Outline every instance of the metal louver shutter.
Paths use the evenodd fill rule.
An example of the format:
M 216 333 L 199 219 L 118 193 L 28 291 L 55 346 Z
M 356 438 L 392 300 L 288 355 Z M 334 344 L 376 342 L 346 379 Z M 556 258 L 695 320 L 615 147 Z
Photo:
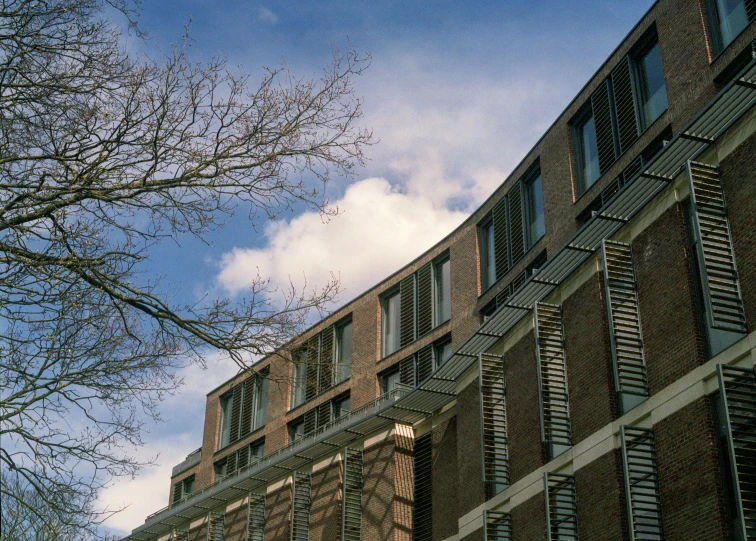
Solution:
M 512 530 L 511 517 L 509 513 L 486 510 L 484 510 L 484 522 L 485 526 L 484 533 L 484 541 L 511 541 L 512 537 Z
M 241 470 L 241 469 L 246 467 L 249 463 L 249 446 L 245 446 L 237 451 L 237 470 Z
M 550 459 L 571 445 L 571 431 L 563 335 L 562 314 L 560 306 L 537 302 L 534 309 L 535 315 L 535 331 L 541 417 L 542 440 L 550 446 Z
M 510 244 L 511 258 L 511 265 L 514 266 L 524 257 L 525 251 L 523 208 L 521 182 L 518 182 L 509 190 L 507 199 L 508 203 L 509 227 Z
M 639 134 L 633 90 L 632 78 L 630 60 L 629 56 L 625 56 L 615 68 L 611 74 L 612 86 L 614 97 L 620 150 L 620 154 L 624 153 L 638 138 Z
M 332 326 L 321 333 L 320 350 L 319 392 L 322 392 L 332 387 L 334 378 L 333 369 L 334 357 L 333 352 L 334 336 L 335 328 Z
M 229 442 L 232 443 L 238 440 L 240 436 L 240 426 L 243 392 L 244 387 L 242 383 L 234 387 L 232 391 L 232 401 L 230 427 L 230 435 Z
M 688 162 L 688 173 L 694 219 L 695 234 L 697 238 L 698 255 L 708 321 L 711 327 L 728 331 L 742 333 L 746 333 L 746 321 L 727 214 L 726 204 L 719 178 L 719 171 L 717 167 L 702 163 Z
M 318 379 L 319 357 L 319 348 L 320 336 L 318 335 L 309 340 L 306 345 L 307 351 L 307 362 L 306 385 L 305 400 L 310 400 L 318 395 Z
M 183 495 L 183 481 L 180 481 L 174 485 L 174 489 L 173 500 L 174 503 L 178 502 L 182 499 Z
M 310 516 L 311 504 L 311 481 L 310 474 L 295 472 L 292 489 L 291 527 L 290 532 L 290 541 L 309 541 Z
M 241 417 L 240 422 L 240 436 L 242 438 L 250 433 L 251 429 L 254 403 L 255 387 L 256 375 L 253 374 L 243 382 L 243 400 Z
M 627 244 L 604 240 L 602 244 L 602 250 L 604 273 L 604 281 L 615 384 L 615 391 L 619 394 L 620 413 L 625 413 L 644 400 L 648 395 L 648 385 L 639 308 L 631 247 Z
M 248 511 L 247 530 L 246 541 L 264 541 L 265 515 L 266 494 L 249 494 Z
M 547 513 L 547 540 L 552 541 L 578 541 L 578 530 L 575 482 L 573 476 L 553 473 L 544 473 Z
M 663 539 L 661 501 L 659 489 L 654 435 L 652 429 L 626 426 L 622 425 L 620 430 L 626 498 L 627 498 L 628 520 L 631 527 L 631 540 Z
M 399 365 L 400 373 L 400 383 L 412 387 L 416 387 L 416 369 L 415 354 L 402 360 Z
M 483 353 L 479 355 L 479 380 L 481 411 L 481 421 L 483 452 L 483 473 L 487 500 L 503 490 L 510 482 L 508 454 L 508 437 L 505 392 L 504 370 L 502 357 Z
M 606 80 L 597 89 L 593 94 L 591 98 L 596 134 L 598 158 L 600 171 L 604 172 L 616 161 L 615 148 L 609 90 L 609 84 Z
M 418 383 L 424 382 L 431 374 L 433 370 L 433 346 L 431 345 L 418 351 L 417 356 L 417 373 Z
M 331 403 L 332 402 L 328 401 L 321 404 L 317 407 L 318 412 L 317 417 L 317 427 L 320 428 L 328 424 L 331 420 Z
M 417 300 L 418 304 L 417 309 L 417 336 L 421 337 L 434 328 L 433 313 L 433 293 L 432 264 L 430 263 L 421 268 L 417 273 Z
M 317 426 L 317 408 L 309 411 L 304 414 L 304 434 L 307 435 L 312 433 L 316 430 Z
M 415 439 L 414 448 L 414 496 L 413 519 L 413 541 L 432 541 L 432 443 L 431 432 Z
M 503 277 L 508 271 L 510 267 L 509 262 L 508 220 L 507 219 L 507 198 L 506 196 L 493 207 L 492 214 L 494 233 L 494 254 L 496 274 L 497 280 Z
M 756 369 L 732 366 L 717 364 L 719 386 L 726 424 L 727 438 L 732 480 L 734 486 L 735 508 L 734 512 L 738 539 L 750 541 L 756 540 L 756 456 Z
M 236 452 L 229 454 L 226 458 L 226 476 L 231 475 L 235 473 L 237 469 L 237 460 L 238 456 Z
M 210 512 L 208 516 L 207 537 L 207 541 L 225 541 L 225 515 L 222 513 Z
M 744 2 L 748 20 L 749 22 L 753 22 L 756 18 L 756 0 L 745 0 Z
M 415 340 L 415 277 L 414 274 L 403 279 L 400 283 L 400 347 L 404 347 Z
M 342 468 L 342 510 L 341 533 L 341 541 L 361 541 L 362 501 L 363 477 L 363 450 L 346 448 L 343 455 Z

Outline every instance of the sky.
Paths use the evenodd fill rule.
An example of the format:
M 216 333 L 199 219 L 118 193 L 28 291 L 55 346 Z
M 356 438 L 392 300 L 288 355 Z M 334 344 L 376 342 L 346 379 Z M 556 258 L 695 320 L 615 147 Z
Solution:
M 370 68 L 355 81 L 356 94 L 364 99 L 362 126 L 373 130 L 376 144 L 365 150 L 369 161 L 350 179 L 336 178 L 326 187 L 329 200 L 341 213 L 325 223 L 318 213 L 300 209 L 269 223 L 250 224 L 244 215 L 229 219 L 224 228 L 211 234 L 205 244 L 189 237 L 160 245 L 151 256 L 151 272 L 159 273 L 178 298 L 190 303 L 201 298 L 241 296 L 259 271 L 276 285 L 323 286 L 335 273 L 342 285 L 336 308 L 405 265 L 451 232 L 500 185 L 652 4 L 650 0 L 518 0 L 459 2 L 447 0 L 293 0 L 260 2 L 253 0 L 143 0 L 140 26 L 151 35 L 147 42 L 125 35 L 124 46 L 134 54 L 159 55 L 181 40 L 189 20 L 193 54 L 204 60 L 217 55 L 254 76 L 265 66 L 285 65 L 296 75 L 315 78 L 329 61 L 333 48 L 351 47 L 372 56 Z M 140 459 L 155 458 L 157 464 L 133 478 L 118 480 L 100 496 L 102 506 L 129 506 L 105 523 L 112 532 L 125 535 L 168 502 L 171 468 L 201 444 L 205 394 L 236 373 L 234 364 L 212 356 L 205 371 L 195 365 L 186 369 L 182 389 L 162 404 L 163 423 L 149 426 L 145 447 L 133 451 Z

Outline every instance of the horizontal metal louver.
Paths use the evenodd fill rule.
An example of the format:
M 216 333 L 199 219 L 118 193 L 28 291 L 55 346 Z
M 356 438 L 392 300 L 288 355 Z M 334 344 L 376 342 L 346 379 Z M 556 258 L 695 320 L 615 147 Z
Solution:
M 241 469 L 246 467 L 249 463 L 249 446 L 244 446 L 236 452 L 237 456 L 237 470 L 241 470 Z
M 310 474 L 299 472 L 295 472 L 293 481 L 292 492 L 291 522 L 290 533 L 290 541 L 309 541 L 310 518 L 311 506 L 311 478 Z
M 400 375 L 400 383 L 414 388 L 416 384 L 416 367 L 415 354 L 402 360 L 399 365 Z
M 317 415 L 317 427 L 319 428 L 325 425 L 331 421 L 331 401 L 326 401 L 317 407 L 318 414 Z
M 562 314 L 560 306 L 537 302 L 534 309 L 535 323 L 537 364 L 538 368 L 542 439 L 547 445 L 567 447 L 571 445 L 571 431 L 563 335 Z
M 604 281 L 615 384 L 615 390 L 618 394 L 622 413 L 628 411 L 648 395 L 648 384 L 645 361 L 642 332 L 631 246 L 627 244 L 604 240 L 602 246 Z M 637 400 L 626 394 L 643 398 Z
M 417 271 L 417 336 L 420 337 L 428 333 L 433 327 L 433 312 L 432 265 L 430 262 Z
M 591 98 L 594 120 L 596 136 L 599 167 L 602 173 L 606 171 L 616 160 L 614 133 L 612 122 L 612 113 L 611 111 L 609 81 L 605 81 L 596 89 Z
M 183 496 L 183 481 L 180 481 L 174 485 L 173 503 L 174 502 L 175 503 L 181 500 Z
M 639 133 L 633 89 L 631 68 L 629 56 L 625 56 L 613 70 L 611 76 L 615 107 L 620 149 L 620 155 L 628 150 L 639 137 Z
M 415 275 L 413 274 L 403 279 L 400 283 L 400 347 L 404 347 L 415 340 Z
M 688 172 L 695 231 L 706 306 L 709 323 L 712 328 L 742 333 L 746 333 L 746 322 L 736 264 L 730 232 L 725 200 L 719 177 L 719 168 L 711 165 L 688 161 Z
M 633 427 L 622 425 L 620 431 L 624 474 L 625 490 L 630 528 L 630 541 L 653 540 L 663 540 L 661 501 L 659 487 L 654 435 L 652 430 L 647 428 Z
M 512 537 L 512 527 L 510 514 L 503 512 L 484 510 L 484 522 L 485 526 L 484 533 L 484 541 L 511 541 Z
M 240 434 L 240 428 L 241 414 L 243 395 L 243 384 L 240 384 L 233 387 L 232 392 L 232 396 L 230 428 L 229 444 L 239 440 Z
M 346 448 L 343 455 L 342 468 L 342 489 L 343 493 L 342 506 L 341 541 L 361 541 L 362 510 L 363 466 L 363 454 L 361 449 Z
M 749 22 L 753 22 L 756 18 L 756 0 L 745 0 L 744 2 L 746 10 L 747 16 Z
M 509 485 L 510 481 L 508 446 L 508 432 L 505 393 L 505 383 L 503 361 L 501 357 L 483 353 L 479 355 L 480 391 L 483 467 L 483 474 L 487 500 Z
M 431 432 L 415 439 L 414 448 L 414 495 L 413 518 L 413 541 L 432 541 L 433 537 L 432 510 L 432 443 Z
M 247 530 L 246 541 L 264 541 L 265 518 L 266 494 L 250 494 L 248 504 Z
M 207 531 L 207 541 L 225 541 L 225 515 L 222 513 L 210 512 L 208 516 Z
M 547 513 L 547 540 L 552 541 L 578 541 L 578 535 L 577 512 L 574 476 L 554 473 L 544 473 L 544 479 Z
M 317 427 L 317 408 L 309 411 L 304 414 L 304 433 L 309 434 L 313 433 Z
M 433 346 L 431 345 L 419 350 L 417 354 L 417 373 L 418 383 L 422 383 L 430 376 L 433 371 Z
M 236 472 L 237 468 L 237 453 L 235 452 L 230 454 L 226 458 L 226 475 L 230 475 Z
M 322 392 L 332 387 L 334 378 L 333 369 L 334 356 L 333 352 L 334 338 L 334 327 L 329 327 L 321 333 L 319 362 L 320 360 L 319 372 L 318 393 Z
M 507 273 L 510 267 L 509 260 L 508 220 L 507 217 L 507 197 L 503 197 L 493 208 L 492 213 L 494 232 L 494 257 L 496 274 L 496 278 L 499 279 Z
M 747 541 L 756 541 L 756 369 L 730 366 L 719 364 L 717 368 L 719 386 L 727 421 L 727 436 L 735 495 L 737 530 L 737 538 Z
M 319 347 L 320 339 L 318 334 L 306 343 L 307 357 L 305 400 L 310 400 L 317 396 L 318 392 Z
M 524 257 L 525 253 L 524 220 L 521 182 L 516 182 L 509 191 L 507 196 L 508 206 L 509 227 L 511 262 L 511 266 L 515 265 Z

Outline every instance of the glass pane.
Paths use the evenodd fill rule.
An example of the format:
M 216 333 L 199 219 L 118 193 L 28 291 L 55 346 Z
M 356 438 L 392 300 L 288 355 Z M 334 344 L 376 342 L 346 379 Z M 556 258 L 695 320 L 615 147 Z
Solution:
M 482 287 L 484 291 L 494 284 L 496 280 L 494 231 L 493 220 L 481 226 L 480 235 L 481 233 L 481 257 L 482 279 Z
M 719 30 L 723 48 L 730 44 L 745 28 L 748 24 L 748 18 L 744 0 L 716 0 L 717 13 L 719 17 Z
M 436 319 L 436 325 L 442 324 L 450 319 L 451 306 L 450 291 L 450 260 L 446 259 L 442 264 L 436 266 Z
M 299 353 L 294 365 L 293 366 L 292 389 L 292 408 L 304 402 L 305 400 L 306 372 L 307 355 L 306 350 Z
M 298 422 L 291 424 L 289 430 L 290 442 L 293 442 L 303 437 L 304 435 L 304 427 L 305 429 L 304 421 L 298 421 Z
M 452 355 L 452 350 L 451 343 L 452 342 L 448 341 L 442 344 L 441 344 L 436 347 L 435 356 L 435 363 L 437 368 L 443 365 Z
M 219 448 L 222 448 L 229 444 L 230 438 L 230 430 L 231 410 L 232 402 L 230 396 L 221 398 L 221 413 L 220 440 Z
M 184 494 L 192 494 L 194 491 L 194 476 L 187 478 L 184 482 L 184 488 L 183 490 Z
M 350 397 L 346 397 L 342 399 L 334 402 L 334 417 L 338 418 L 350 412 Z
M 528 207 L 527 211 L 528 229 L 528 247 L 534 245 L 545 233 L 545 225 L 542 183 L 540 175 L 527 184 L 527 201 Z
M 261 458 L 264 456 L 264 441 L 259 443 L 254 443 L 250 445 L 250 455 L 253 461 Z
M 351 376 L 352 352 L 352 323 L 350 322 L 338 328 L 337 335 L 337 356 L 336 360 L 337 364 L 336 369 L 338 382 L 345 380 Z
M 385 300 L 384 311 L 384 356 L 388 355 L 398 350 L 400 346 L 400 294 L 396 293 Z
M 266 424 L 267 416 L 268 388 L 269 381 L 268 377 L 264 377 L 256 387 L 257 394 L 256 399 L 256 413 L 254 423 L 252 430 L 255 430 L 260 428 Z
M 600 177 L 600 171 L 597 148 L 597 142 L 594 119 L 592 113 L 590 117 L 581 127 L 579 135 L 580 137 L 581 162 L 582 168 L 581 188 L 580 193 L 584 192 Z
M 391 373 L 384 376 L 382 382 L 382 394 L 390 392 L 395 389 L 399 385 L 400 381 L 400 371 L 396 371 Z
M 655 121 L 668 107 L 668 102 L 659 45 L 657 42 L 641 60 L 641 86 L 642 84 L 643 113 L 646 127 Z

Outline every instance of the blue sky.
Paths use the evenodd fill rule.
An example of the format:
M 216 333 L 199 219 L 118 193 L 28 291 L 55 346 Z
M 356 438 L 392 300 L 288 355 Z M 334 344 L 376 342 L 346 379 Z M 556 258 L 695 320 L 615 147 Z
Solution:
M 239 296 L 257 271 L 272 278 L 274 284 L 323 285 L 334 272 L 341 278 L 343 304 L 438 242 L 478 206 L 507 176 L 653 2 L 649 0 L 506 0 L 497 2 L 407 1 L 212 1 L 144 0 L 140 25 L 152 35 L 148 42 L 125 37 L 125 46 L 135 53 L 157 54 L 180 40 L 191 15 L 192 52 L 201 58 L 227 57 L 231 66 L 241 65 L 255 80 L 262 67 L 286 64 L 295 75 L 316 76 L 330 58 L 332 47 L 351 47 L 372 54 L 372 66 L 356 82 L 357 94 L 365 98 L 363 126 L 372 128 L 378 143 L 366 150 L 371 161 L 351 179 L 335 179 L 327 189 L 328 198 L 342 213 L 325 225 L 318 214 L 302 210 L 253 229 L 243 213 L 209 236 L 209 246 L 191 238 L 161 245 L 151 256 L 151 272 L 163 274 L 176 299 L 192 302 L 203 296 Z M 133 480 L 120 480 L 102 494 L 103 505 L 131 505 L 106 523 L 116 533 L 127 533 L 168 501 L 170 468 L 201 443 L 205 394 L 236 372 L 230 362 L 212 360 L 206 372 L 194 366 L 186 370 L 183 390 L 163 403 L 163 424 L 152 427 L 145 447 L 134 452 L 141 458 L 158 456 L 158 464 Z

